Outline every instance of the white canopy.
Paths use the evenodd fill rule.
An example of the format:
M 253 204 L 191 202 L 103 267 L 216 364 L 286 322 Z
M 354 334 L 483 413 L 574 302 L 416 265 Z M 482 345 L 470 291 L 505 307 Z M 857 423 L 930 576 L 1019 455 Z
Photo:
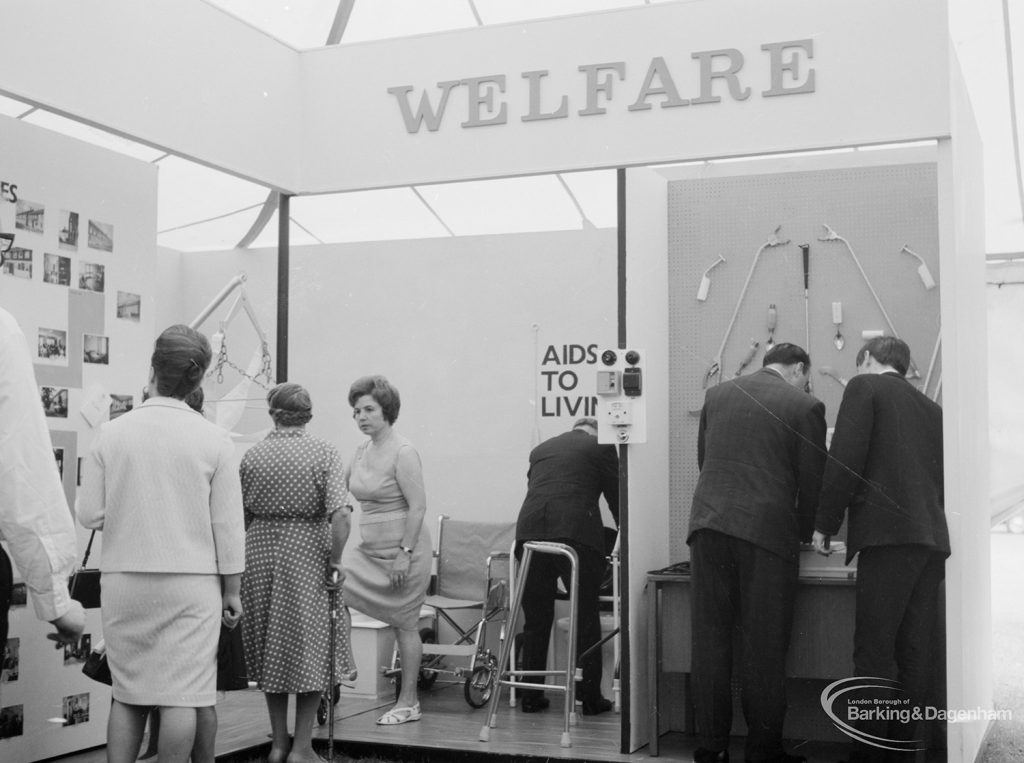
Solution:
M 556 230 L 615 226 L 614 172 L 600 171 L 388 189 L 296 198 L 291 203 L 292 244 L 423 238 L 507 232 Z M 950 34 L 966 80 L 984 146 L 986 189 L 986 251 L 990 257 L 1024 258 L 1024 194 L 1019 147 L 1021 100 L 1014 95 L 1024 77 L 1024 54 L 1013 46 L 1024 40 L 1024 9 L 1008 0 L 949 0 Z M 659 0 L 461 0 L 301 0 L 203 0 L 244 23 L 298 50 L 565 15 L 589 13 L 655 3 Z M 268 188 L 0 95 L 0 113 L 137 157 L 159 165 L 158 244 L 178 251 L 208 251 L 277 244 L 276 195 Z

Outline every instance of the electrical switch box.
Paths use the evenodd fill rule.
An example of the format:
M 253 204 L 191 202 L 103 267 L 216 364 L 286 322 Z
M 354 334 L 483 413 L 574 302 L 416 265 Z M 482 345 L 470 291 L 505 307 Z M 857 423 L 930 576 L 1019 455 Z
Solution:
M 598 438 L 600 443 L 618 445 L 642 443 L 646 441 L 646 399 L 644 395 L 643 370 L 646 359 L 646 352 L 631 347 L 630 349 L 607 349 L 599 354 L 603 368 L 596 371 L 596 386 L 598 397 Z
M 596 388 L 597 395 L 619 395 L 621 391 L 619 380 L 619 371 L 603 371 L 597 371 Z

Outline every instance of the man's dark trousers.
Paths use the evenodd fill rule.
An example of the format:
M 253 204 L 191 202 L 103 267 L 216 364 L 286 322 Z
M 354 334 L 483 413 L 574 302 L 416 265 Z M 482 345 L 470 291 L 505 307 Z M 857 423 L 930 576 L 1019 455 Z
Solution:
M 927 706 L 935 661 L 933 657 L 939 590 L 945 571 L 945 555 L 922 545 L 907 544 L 865 547 L 858 554 L 854 648 L 854 676 L 897 680 L 900 686 L 899 700 L 909 700 L 909 709 L 919 708 L 923 715 Z M 856 723 L 857 729 L 882 738 L 907 742 L 906 748 L 926 747 L 929 740 L 920 737 L 925 724 L 883 720 Z M 854 743 L 850 758 L 851 762 L 914 760 L 914 753 L 889 751 L 873 745 Z M 912 743 L 913 739 L 920 739 L 920 744 Z
M 727 749 L 732 721 L 732 655 L 736 628 L 739 632 L 735 642 L 740 652 L 735 663 L 741 691 L 741 705 L 748 727 L 745 756 L 749 761 L 769 759 L 782 753 L 782 728 L 786 711 L 785 666 L 790 639 L 799 565 L 741 539 L 704 528 L 691 538 L 691 604 L 693 651 L 692 674 L 698 746 L 714 751 Z
M 554 616 L 554 605 L 557 594 L 557 584 L 560 579 L 568 592 L 570 583 L 570 561 L 562 555 L 533 552 L 531 556 L 530 567 L 522 594 L 522 606 L 524 617 L 522 670 L 546 670 L 548 648 Z M 577 656 L 601 640 L 600 609 L 600 589 L 607 562 L 606 556 L 588 546 L 560 541 L 573 548 L 577 553 L 579 565 L 578 573 L 579 587 L 577 598 Z M 590 702 L 601 698 L 602 662 L 601 650 L 597 649 L 578 663 L 582 670 L 582 680 L 577 689 L 577 699 Z M 536 697 L 537 691 L 523 690 L 523 698 Z M 529 682 L 542 682 L 542 677 L 523 679 Z

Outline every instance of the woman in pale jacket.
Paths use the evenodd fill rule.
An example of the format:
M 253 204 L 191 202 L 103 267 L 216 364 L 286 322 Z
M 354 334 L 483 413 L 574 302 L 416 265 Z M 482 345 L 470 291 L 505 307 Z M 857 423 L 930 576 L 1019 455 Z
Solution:
M 148 707 L 160 708 L 161 728 L 158 753 L 160 761 L 187 761 L 195 739 L 197 712 L 216 704 L 217 648 L 221 618 L 231 625 L 241 617 L 240 580 L 244 565 L 244 524 L 239 480 L 229 435 L 183 401 L 201 382 L 213 354 L 205 336 L 182 324 L 166 329 L 155 342 L 147 399 L 140 407 L 100 427 L 86 459 L 77 505 L 78 518 L 86 528 L 102 530 L 102 624 L 113 681 L 113 700 L 108 725 L 107 753 L 110 763 L 131 763 L 138 756 Z

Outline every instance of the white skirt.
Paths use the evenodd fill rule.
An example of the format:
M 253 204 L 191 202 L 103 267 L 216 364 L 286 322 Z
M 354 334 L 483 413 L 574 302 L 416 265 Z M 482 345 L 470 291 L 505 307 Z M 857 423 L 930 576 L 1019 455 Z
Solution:
M 113 698 L 125 704 L 194 707 L 210 706 L 216 703 L 217 654 L 222 603 L 220 575 L 214 574 L 136 573 L 103 573 L 101 581 L 103 634 L 113 681 Z

